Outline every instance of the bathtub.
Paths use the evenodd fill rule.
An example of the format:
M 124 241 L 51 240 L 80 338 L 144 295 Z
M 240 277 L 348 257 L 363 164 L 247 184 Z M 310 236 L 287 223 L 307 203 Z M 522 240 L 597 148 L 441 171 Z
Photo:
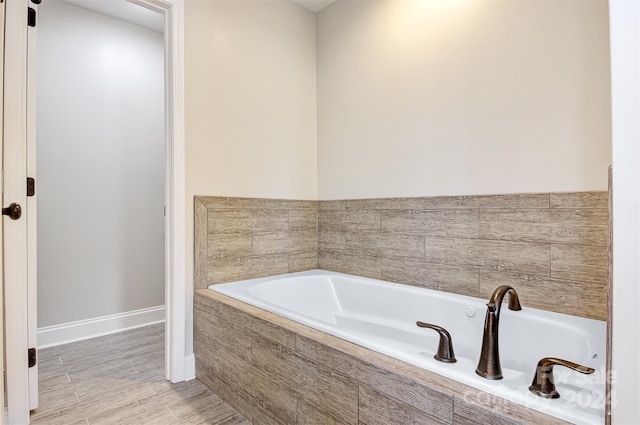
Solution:
M 209 289 L 389 356 L 393 357 L 483 391 L 569 422 L 581 424 L 604 424 L 605 380 L 605 322 L 528 308 L 526 298 L 520 297 L 522 311 L 512 311 L 505 307 L 501 309 L 500 328 L 500 357 L 504 379 L 496 381 L 481 378 L 475 372 L 480 353 L 487 300 L 320 270 L 316 270 L 222 284 L 211 285 Z M 553 373 L 560 399 L 542 399 L 527 390 L 532 381 L 537 363 L 542 357 L 557 357 L 595 368 L 593 375 L 584 375 L 556 366 Z M 416 327 L 417 320 L 445 327 L 451 335 L 457 363 L 443 363 L 434 359 L 440 337 L 435 331 Z M 551 295 L 550 302 L 557 302 Z

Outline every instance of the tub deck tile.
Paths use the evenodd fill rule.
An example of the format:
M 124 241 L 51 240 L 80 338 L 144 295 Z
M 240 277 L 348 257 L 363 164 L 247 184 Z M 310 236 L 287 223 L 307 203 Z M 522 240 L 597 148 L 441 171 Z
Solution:
M 416 424 L 427 425 L 436 425 L 449 424 L 452 422 L 428 414 L 422 411 L 391 397 L 385 395 L 364 384 L 360 384 L 359 389 L 359 407 L 360 423 L 367 425 L 412 425 Z
M 295 348 L 295 333 L 294 333 L 260 318 L 228 306 L 225 304 L 221 304 L 220 309 L 221 316 L 226 319 L 229 323 L 241 326 L 287 347 Z
M 357 424 L 357 382 L 329 368 L 299 354 L 294 351 L 259 336 L 255 336 L 252 340 L 252 360 L 258 370 L 268 371 L 272 379 L 278 379 L 289 383 L 292 389 L 318 410 L 326 413 L 326 415 L 341 419 L 347 424 Z
M 257 308 L 212 291 L 196 291 L 196 297 L 208 298 L 249 315 L 253 315 L 275 326 L 279 326 L 295 335 L 295 344 L 293 348 L 287 348 L 257 333 L 252 334 L 252 369 L 272 368 L 268 371 L 289 386 L 303 385 L 305 389 L 293 388 L 297 393 L 296 408 L 296 423 L 342 423 L 336 411 L 326 411 L 327 402 L 317 386 L 324 381 L 324 390 L 331 390 L 332 386 L 326 386 L 326 378 L 338 375 L 358 384 L 356 411 L 358 423 L 362 424 L 379 419 L 384 423 L 392 424 L 409 417 L 404 412 L 419 411 L 417 423 L 423 423 L 420 415 L 425 415 L 424 424 L 436 419 L 437 423 L 469 420 L 491 412 L 510 423 L 551 424 L 566 424 L 566 422 L 529 409 L 500 398 L 491 396 L 481 391 L 423 369 L 384 355 Z M 229 382 L 219 379 L 213 369 L 203 380 L 226 401 L 248 418 L 252 415 L 251 395 L 244 393 L 244 407 L 239 405 L 237 398 L 242 392 L 237 379 Z M 208 372 L 201 359 L 215 354 L 196 352 L 197 377 Z M 313 376 L 315 372 L 299 365 L 295 361 L 311 362 L 315 368 L 322 369 L 323 379 L 318 380 Z M 377 405 L 386 406 L 392 413 L 374 413 Z M 383 415 L 395 414 L 397 408 L 398 419 L 389 419 Z M 454 397 L 458 404 L 464 402 L 472 406 L 460 405 L 456 414 Z M 197 309 L 195 315 L 202 314 L 203 310 Z M 224 379 L 231 379 L 234 374 L 230 374 Z M 209 314 L 218 314 L 210 309 Z M 315 396 L 315 400 L 308 399 Z

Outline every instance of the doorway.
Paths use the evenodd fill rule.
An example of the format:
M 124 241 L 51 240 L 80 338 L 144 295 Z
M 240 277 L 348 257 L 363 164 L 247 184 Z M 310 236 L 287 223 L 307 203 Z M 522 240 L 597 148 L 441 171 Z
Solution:
M 184 231 L 184 165 L 182 47 L 182 36 L 183 4 L 177 1 L 151 0 L 142 2 L 145 6 L 163 14 L 165 26 L 164 45 L 167 59 L 165 63 L 167 164 L 166 219 L 166 315 L 166 378 L 175 383 L 185 380 L 185 353 L 184 336 L 185 332 Z M 5 204 L 10 199 L 19 204 L 28 205 L 25 183 L 27 176 L 27 134 L 33 134 L 33 115 L 27 99 L 27 79 L 31 80 L 36 72 L 27 69 L 34 62 L 26 60 L 33 51 L 33 43 L 27 43 L 27 22 L 31 28 L 32 9 L 37 10 L 38 1 L 15 0 L 6 4 L 6 45 L 11 47 L 5 50 L 5 111 L 4 146 L 4 186 Z M 5 246 L 10 243 L 13 248 L 9 256 L 5 255 L 5 271 L 4 275 L 6 320 L 13 323 L 6 336 L 7 392 L 10 396 L 8 402 L 9 422 L 27 423 L 29 407 L 29 384 L 27 360 L 24 353 L 28 346 L 28 319 L 27 310 L 33 311 L 26 301 L 35 295 L 27 290 L 27 220 L 17 220 L 8 227 L 9 220 L 4 220 L 5 226 L 4 238 Z

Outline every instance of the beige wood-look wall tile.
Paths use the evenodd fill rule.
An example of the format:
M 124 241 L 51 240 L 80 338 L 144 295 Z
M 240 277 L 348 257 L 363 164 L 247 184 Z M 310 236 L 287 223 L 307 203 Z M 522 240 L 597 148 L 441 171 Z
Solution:
M 474 424 L 485 423 L 511 425 L 514 423 L 520 423 L 536 425 L 540 424 L 551 425 L 567 425 L 570 423 L 559 419 L 508 401 L 502 398 L 475 390 L 468 391 L 462 396 L 454 398 L 454 423 Z
M 207 287 L 207 274 L 206 270 L 207 264 L 207 236 L 208 214 L 206 206 L 196 197 L 194 200 L 194 285 L 195 289 L 201 289 Z
M 296 368 L 302 372 L 299 376 L 294 372 L 296 384 L 296 389 L 302 398 L 317 410 L 323 412 L 325 416 L 330 416 L 345 424 L 358 425 L 358 383 L 322 365 L 303 358 L 296 354 L 291 354 Z
M 495 289 L 502 285 L 508 285 L 514 287 L 518 293 L 520 301 L 523 306 L 579 316 L 599 320 L 606 320 L 606 288 L 602 283 L 582 282 L 521 274 L 517 274 L 493 272 L 482 270 L 480 274 L 480 282 L 479 297 L 488 299 Z
M 550 242 L 557 243 L 579 245 L 594 245 L 607 246 L 608 242 L 608 211 L 595 209 L 558 209 L 550 211 L 551 226 L 550 227 Z
M 256 256 L 260 256 L 272 254 L 286 253 L 290 250 L 292 234 L 286 230 L 281 232 L 273 233 L 259 233 L 251 235 L 252 241 L 252 254 Z
M 380 211 L 372 210 L 320 210 L 318 220 L 319 228 L 323 230 L 339 230 L 343 231 L 350 230 L 380 230 Z
M 435 388 L 419 384 L 412 380 L 370 364 L 362 362 L 358 373 L 359 382 L 365 384 L 379 392 L 398 400 L 429 415 L 440 419 L 446 423 L 451 423 L 453 416 L 452 405 L 452 396 Z
M 318 263 L 317 250 L 305 252 L 300 252 L 290 253 L 288 256 L 288 273 L 299 272 L 309 270 L 313 270 L 318 268 Z
M 272 372 L 267 369 L 252 365 L 250 369 L 252 380 L 251 387 L 253 398 L 253 405 L 258 406 L 269 414 L 286 424 L 295 424 L 296 419 L 297 401 L 297 393 L 293 390 L 294 386 L 290 382 L 285 375 L 280 375 Z
M 288 256 L 285 254 L 273 254 L 271 255 L 255 256 L 236 258 L 232 258 L 210 259 L 210 267 L 208 273 L 208 284 L 212 284 L 242 280 L 267 276 L 287 273 L 288 269 Z
M 318 205 L 318 201 L 312 200 L 279 200 L 279 209 L 296 210 L 317 210 Z
M 480 238 L 491 239 L 588 245 L 607 245 L 607 212 L 603 210 L 573 209 L 541 209 L 537 210 L 527 209 L 505 209 L 501 210 L 480 210 Z
M 232 257 L 234 258 L 248 256 L 252 255 L 252 238 L 250 234 L 246 233 L 220 233 L 218 234 L 211 234 L 206 238 L 207 242 L 207 248 L 205 251 L 207 258 L 219 258 Z
M 492 209 L 503 208 L 514 209 L 529 208 L 533 209 L 538 208 L 546 209 L 549 208 L 550 202 L 549 193 L 545 193 L 543 194 L 518 194 L 498 195 L 478 196 L 478 204 L 479 208 L 488 208 Z
M 322 201 L 318 201 L 318 207 L 319 211 L 328 210 L 342 210 L 346 209 L 347 201 L 345 200 L 324 200 Z
M 444 291 L 463 295 L 474 296 L 478 296 L 478 269 L 475 267 L 452 266 L 429 263 L 419 260 L 383 258 L 380 262 L 381 264 L 381 278 L 388 281 Z
M 478 197 L 474 196 L 444 196 L 442 197 L 429 197 L 423 198 L 425 205 L 425 209 L 474 209 L 478 208 Z
M 254 386 L 253 371 L 251 368 L 251 362 L 246 361 L 225 349 L 218 347 L 215 353 L 215 358 L 211 370 L 214 375 L 237 388 L 247 391 L 251 396 L 255 395 Z
M 360 424 L 367 425 L 410 425 L 419 424 L 424 425 L 452 423 L 430 415 L 418 409 L 412 407 L 393 398 L 384 395 L 365 385 L 360 384 L 359 401 L 359 408 Z
M 326 251 L 341 251 L 346 249 L 346 232 L 338 231 L 320 230 L 318 233 L 318 249 Z
M 298 230 L 289 232 L 289 246 L 288 253 L 303 252 L 307 252 L 313 250 L 317 250 L 318 238 L 318 234 L 317 229 L 311 229 L 307 230 Z
M 253 400 L 250 394 L 245 389 L 224 381 L 212 372 L 210 372 L 207 386 L 212 390 L 223 400 L 231 406 L 243 416 L 250 421 L 252 417 L 252 406 Z
M 219 310 L 222 317 L 230 323 L 241 326 L 250 330 L 255 334 L 271 340 L 286 347 L 295 348 L 295 333 L 275 324 L 225 304 L 221 304 Z
M 306 357 L 312 358 L 317 362 L 336 370 L 347 376 L 370 386 L 385 394 L 422 411 L 450 422 L 452 417 L 452 402 L 451 395 L 417 383 L 412 380 L 388 371 L 312 339 L 297 335 L 296 344 L 296 350 Z
M 329 415 L 325 412 L 317 409 L 311 404 L 306 402 L 304 398 L 298 396 L 297 407 L 297 425 L 345 425 L 346 423 Z
M 451 393 L 479 405 L 483 408 L 527 423 L 564 424 L 564 422 L 508 401 L 498 397 L 491 396 L 487 399 L 488 394 L 420 368 L 375 352 L 328 334 L 312 329 L 300 324 L 211 291 L 201 290 L 197 293 L 206 298 L 210 298 L 238 309 L 247 314 L 252 314 L 279 326 L 286 330 L 297 333 L 295 349 L 306 357 L 313 357 L 315 362 L 324 364 L 346 376 L 351 374 L 347 371 L 361 368 L 349 366 L 349 359 L 353 358 L 358 359 L 356 363 L 365 362 L 374 367 L 397 375 L 401 378 L 447 394 Z M 305 349 L 305 339 L 312 343 Z M 344 369 L 340 368 L 341 364 L 349 367 Z M 473 401 L 483 401 L 478 404 Z
M 397 211 L 383 211 L 381 217 L 381 225 L 383 231 L 407 234 L 413 234 L 433 236 L 453 237 L 474 238 L 478 238 L 478 214 L 477 210 L 460 210 L 451 209 L 447 210 L 419 210 Z
M 234 324 L 230 324 L 222 320 L 218 314 L 208 316 L 199 307 L 194 310 L 194 335 L 201 336 L 203 347 L 199 352 L 209 352 L 216 353 L 219 349 L 224 349 L 234 354 L 247 362 L 251 362 L 251 333 Z
M 288 210 L 289 222 L 289 230 L 298 230 L 313 229 L 317 229 L 318 225 L 318 213 L 317 209 L 310 209 L 306 210 Z
M 551 248 L 551 277 L 555 278 L 598 283 L 606 286 L 608 257 L 606 246 L 581 246 L 552 244 Z
M 487 424 L 498 425 L 517 425 L 521 423 L 520 421 L 505 417 L 490 410 L 466 402 L 457 396 L 454 400 L 454 424 L 467 425 Z
M 220 303 L 215 299 L 211 297 L 205 296 L 204 297 L 203 293 L 208 294 L 208 291 L 195 291 L 194 298 L 194 307 L 199 307 L 208 312 L 217 312 L 220 307 Z
M 308 337 L 296 333 L 296 345 L 295 350 L 302 355 L 339 372 L 345 376 L 355 380 L 359 380 L 359 374 L 363 361 L 356 357 L 348 354 L 333 347 Z
M 253 209 L 237 210 L 231 209 L 229 210 L 209 210 L 208 219 L 208 230 L 209 234 L 220 233 L 264 233 L 288 230 L 288 214 L 287 210 L 268 209 Z
M 379 279 L 381 276 L 381 268 L 379 259 L 375 257 L 363 256 L 349 255 L 334 251 L 320 251 L 318 255 L 318 268 L 325 270 L 350 274 Z
M 293 388 L 309 403 L 326 414 L 340 419 L 349 424 L 357 424 L 357 383 L 323 365 L 301 356 L 294 351 L 261 337 L 257 336 L 252 339 L 252 357 L 253 363 L 258 369 L 272 372 L 271 376 L 280 376 L 284 379 L 289 379 Z
M 502 241 L 426 237 L 426 261 L 441 264 L 473 266 L 496 271 L 527 273 L 546 276 L 550 275 L 550 250 L 548 244 Z
M 224 197 L 218 197 L 198 196 L 199 200 L 210 210 L 215 209 L 261 209 L 266 208 L 269 200 L 262 198 L 246 198 Z
M 424 236 L 381 232 L 348 232 L 346 238 L 346 252 L 353 255 L 366 256 L 424 258 L 425 253 Z
M 257 402 L 253 404 L 252 417 L 252 425 L 286 425 L 285 422 L 282 422 L 265 410 Z
M 425 202 L 423 198 L 384 198 L 380 199 L 368 199 L 346 200 L 346 209 L 363 210 L 390 210 L 403 209 L 401 210 L 410 209 L 423 209 L 425 205 Z
M 550 204 L 551 208 L 591 208 L 608 209 L 608 191 L 594 191 L 592 192 L 555 193 L 550 193 Z
M 490 209 L 479 211 L 479 238 L 484 239 L 541 242 L 549 242 L 551 238 L 550 235 L 550 211 L 546 209 Z

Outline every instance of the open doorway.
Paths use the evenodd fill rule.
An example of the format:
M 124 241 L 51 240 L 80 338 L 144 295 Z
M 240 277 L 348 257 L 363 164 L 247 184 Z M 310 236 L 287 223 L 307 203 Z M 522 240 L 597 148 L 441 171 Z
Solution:
M 112 388 L 121 385 L 123 391 L 149 391 L 151 382 L 164 380 L 165 252 L 166 135 L 165 114 L 164 18 L 161 14 L 124 1 L 93 2 L 69 0 L 45 2 L 39 6 L 36 71 L 37 139 L 37 295 L 40 399 L 33 420 L 68 407 L 65 403 L 87 403 L 100 392 L 92 386 L 102 386 L 107 375 Z
M 165 200 L 164 58 L 162 33 L 82 7 L 94 3 L 51 1 L 40 4 L 37 55 L 37 117 L 38 227 L 38 346 L 43 347 L 164 319 L 164 210 Z M 162 28 L 162 15 L 122 1 L 121 3 L 157 16 L 160 32 Z M 90 325 L 83 320 L 114 316 Z M 65 333 L 61 334 L 61 324 L 65 324 Z
M 7 330 L 5 341 L 7 410 L 9 423 L 29 423 L 29 408 L 34 406 L 33 394 L 37 394 L 32 378 L 37 376 L 37 359 L 30 354 L 36 353 L 36 299 L 34 245 L 28 242 L 36 233 L 33 219 L 36 209 L 33 202 L 38 198 L 36 182 L 35 196 L 29 197 L 28 177 L 35 177 L 35 147 L 36 43 L 39 18 L 37 0 L 16 0 L 6 4 L 4 71 L 4 137 L 3 144 L 4 168 L 3 177 L 4 199 L 22 207 L 22 216 L 4 220 L 3 234 L 4 244 L 13 248 L 4 254 L 5 319 L 12 324 Z M 136 3 L 162 14 L 164 22 L 166 132 L 166 202 L 165 233 L 166 255 L 165 265 L 166 335 L 165 377 L 174 383 L 193 378 L 193 357 L 185 354 L 185 256 L 184 143 L 183 22 L 184 4 L 179 0 L 135 0 Z

